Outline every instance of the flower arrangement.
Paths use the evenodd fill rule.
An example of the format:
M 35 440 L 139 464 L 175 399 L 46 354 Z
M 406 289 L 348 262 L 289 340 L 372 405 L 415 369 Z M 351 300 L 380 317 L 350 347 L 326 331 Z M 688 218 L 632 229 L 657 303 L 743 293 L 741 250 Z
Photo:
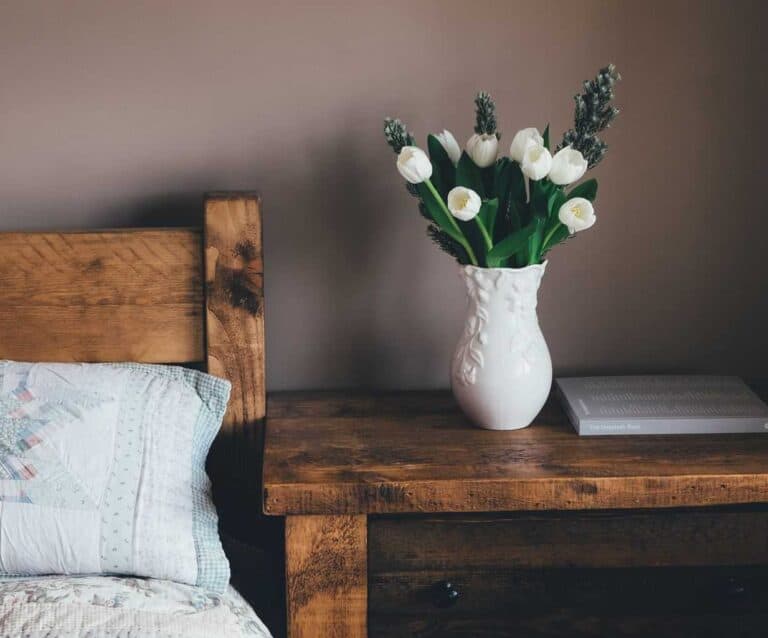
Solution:
M 397 155 L 397 168 L 408 184 L 408 191 L 419 199 L 419 210 L 429 222 L 428 233 L 436 244 L 460 263 L 484 267 L 521 267 L 541 263 L 548 251 L 576 233 L 591 227 L 596 220 L 593 204 L 597 194 L 597 180 L 590 179 L 568 189 L 603 159 L 607 146 L 597 134 L 608 127 L 619 111 L 610 103 L 614 96 L 614 85 L 621 78 L 612 64 L 600 70 L 595 80 L 584 82 L 584 92 L 575 96 L 574 127 L 566 132 L 552 155 L 548 125 L 542 134 L 535 128 L 525 128 L 515 134 L 507 157 L 497 158 L 501 134 L 497 128 L 495 103 L 488 93 L 480 92 L 475 99 L 476 124 L 463 152 L 452 133 L 446 130 L 427 139 L 428 154 L 414 144 L 414 138 L 400 120 L 387 118 L 384 125 L 385 139 Z

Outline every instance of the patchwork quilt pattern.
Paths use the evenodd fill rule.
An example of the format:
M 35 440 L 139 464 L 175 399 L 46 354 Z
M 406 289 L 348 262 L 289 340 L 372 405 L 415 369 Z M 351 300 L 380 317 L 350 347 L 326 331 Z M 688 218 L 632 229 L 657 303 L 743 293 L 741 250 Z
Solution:
M 229 383 L 201 372 L 174 367 L 133 364 L 30 364 L 0 361 L 0 574 L 131 574 L 173 580 L 223 592 L 229 580 L 229 568 L 218 538 L 216 514 L 210 496 L 210 484 L 204 470 L 205 458 L 222 420 L 229 393 Z

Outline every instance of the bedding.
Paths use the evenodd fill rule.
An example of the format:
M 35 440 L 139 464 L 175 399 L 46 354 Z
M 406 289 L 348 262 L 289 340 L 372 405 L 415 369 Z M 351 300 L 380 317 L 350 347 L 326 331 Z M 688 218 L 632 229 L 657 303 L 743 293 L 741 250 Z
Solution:
M 134 364 L 35 364 L 0 361 L 0 574 L 129 574 L 181 582 L 222 593 L 229 583 L 229 566 L 218 537 L 216 512 L 210 496 L 210 483 L 204 469 L 206 456 L 223 418 L 230 389 L 230 382 L 193 370 L 170 366 Z
M 237 591 L 230 587 L 222 594 L 210 592 L 197 587 L 167 581 L 129 577 L 95 576 L 49 576 L 0 581 L 0 638 L 148 638 L 270 638 L 270 633 Z

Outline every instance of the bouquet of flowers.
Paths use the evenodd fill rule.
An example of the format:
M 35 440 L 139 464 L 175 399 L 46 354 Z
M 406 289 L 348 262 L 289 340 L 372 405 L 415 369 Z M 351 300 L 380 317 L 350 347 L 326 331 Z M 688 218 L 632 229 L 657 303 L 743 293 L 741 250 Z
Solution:
M 603 159 L 607 146 L 598 136 L 619 113 L 612 104 L 615 83 L 621 78 L 614 66 L 610 65 L 600 70 L 595 80 L 584 82 L 584 92 L 575 96 L 575 126 L 566 132 L 552 155 L 548 125 L 542 135 L 537 128 L 524 128 L 515 134 L 507 157 L 497 158 L 501 134 L 497 129 L 495 102 L 488 93 L 480 92 L 475 99 L 476 122 L 473 134 L 462 151 L 453 135 L 447 130 L 427 138 L 428 154 L 414 144 L 414 138 L 399 119 L 386 118 L 384 128 L 385 138 L 397 155 L 397 168 L 408 184 L 408 191 L 419 199 L 419 211 L 429 222 L 428 233 L 436 244 L 460 263 L 484 267 L 521 267 L 541 263 L 547 252 L 577 232 L 590 228 L 596 220 L 593 204 L 597 194 L 597 182 L 593 178 L 570 187 Z

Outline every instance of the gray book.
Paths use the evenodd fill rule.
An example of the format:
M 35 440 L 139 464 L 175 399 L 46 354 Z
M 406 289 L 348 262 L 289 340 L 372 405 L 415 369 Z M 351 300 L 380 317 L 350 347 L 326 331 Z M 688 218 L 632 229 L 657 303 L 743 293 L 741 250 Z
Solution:
M 739 433 L 768 433 L 768 407 L 740 378 L 721 376 L 668 376 L 578 377 L 560 378 L 555 381 L 564 408 L 579 435 L 633 435 Z

